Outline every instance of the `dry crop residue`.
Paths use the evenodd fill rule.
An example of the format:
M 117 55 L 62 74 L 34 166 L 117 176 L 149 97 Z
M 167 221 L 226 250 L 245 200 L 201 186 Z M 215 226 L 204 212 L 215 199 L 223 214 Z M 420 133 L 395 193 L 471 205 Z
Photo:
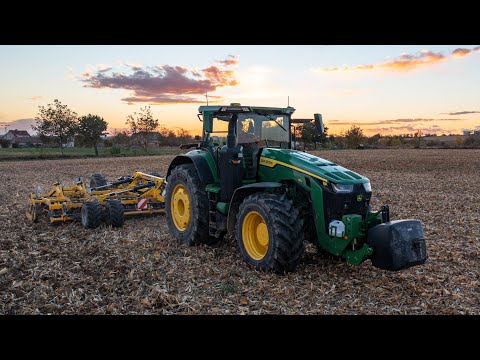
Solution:
M 77 222 L 53 227 L 44 220 L 32 225 L 23 217 L 27 196 L 38 184 L 46 191 L 57 178 L 70 185 L 74 178 L 99 172 L 111 179 L 138 171 L 165 173 L 173 156 L 157 156 L 153 157 L 0 162 L 0 314 L 241 314 L 480 314 L 480 270 L 479 261 L 480 239 L 480 150 L 404 150 L 326 151 L 314 153 L 370 178 L 374 192 L 373 207 L 390 204 L 392 218 L 418 218 L 424 222 L 429 257 L 426 264 L 399 272 L 388 272 L 372 267 L 369 261 L 356 267 L 335 259 L 317 254 L 313 246 L 307 246 L 307 252 L 296 272 L 283 276 L 251 270 L 241 261 L 234 240 L 228 239 L 214 247 L 202 246 L 190 248 L 179 244 L 169 236 L 164 216 L 129 219 L 121 229 L 115 230 L 102 226 L 94 230 L 84 230 Z

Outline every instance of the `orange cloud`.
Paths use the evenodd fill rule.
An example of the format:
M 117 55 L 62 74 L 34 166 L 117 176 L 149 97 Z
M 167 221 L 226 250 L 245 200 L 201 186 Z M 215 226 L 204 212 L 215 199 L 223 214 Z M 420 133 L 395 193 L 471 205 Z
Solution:
M 455 57 L 459 58 L 464 57 L 470 54 L 473 50 L 465 48 L 457 48 L 452 52 L 452 56 Z
M 375 70 L 380 69 L 390 71 L 409 71 L 416 68 L 430 66 L 444 61 L 448 59 L 448 56 L 428 50 L 423 50 L 414 55 L 404 53 L 392 60 L 381 63 L 371 64 L 366 64 L 354 66 L 335 67 L 314 69 L 313 72 L 327 72 L 350 71 L 356 71 Z M 474 52 L 480 52 L 480 46 L 471 49 L 463 48 L 458 48 L 452 51 L 450 55 L 458 58 L 467 56 Z
M 462 119 L 456 118 L 458 119 L 446 118 L 437 119 L 429 118 L 405 118 L 403 119 L 381 120 L 380 121 L 370 122 L 349 121 L 335 120 L 330 120 L 331 125 L 366 125 L 364 126 L 379 125 L 398 124 L 415 123 L 435 122 L 444 121 L 462 121 L 466 119 Z
M 218 61 L 217 62 L 225 66 L 229 66 L 238 65 L 239 61 L 234 55 L 229 55 L 227 59 Z
M 85 83 L 84 87 L 99 88 L 125 89 L 132 91 L 132 95 L 121 99 L 129 104 L 139 103 L 162 104 L 187 103 L 204 103 L 204 93 L 214 92 L 218 87 L 235 86 L 239 83 L 235 78 L 235 72 L 213 65 L 201 70 L 190 69 L 180 66 L 165 65 L 150 67 L 144 67 L 137 65 L 127 65 L 131 73 L 124 73 L 112 72 L 111 68 L 104 66 L 93 71 L 89 69 L 81 75 L 81 81 Z M 228 60 L 220 61 L 225 66 L 237 64 L 238 60 L 230 56 Z

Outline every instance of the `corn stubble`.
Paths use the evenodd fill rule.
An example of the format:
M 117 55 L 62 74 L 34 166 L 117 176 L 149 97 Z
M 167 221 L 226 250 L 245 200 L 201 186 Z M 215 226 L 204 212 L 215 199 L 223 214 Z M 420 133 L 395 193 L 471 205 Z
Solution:
M 168 235 L 165 218 L 161 216 L 129 219 L 121 229 L 111 229 L 103 225 L 94 230 L 85 230 L 76 222 L 53 227 L 48 224 L 45 215 L 37 224 L 30 224 L 24 216 L 27 195 L 39 185 L 46 191 L 57 178 L 69 185 L 75 177 L 101 173 L 111 179 L 137 171 L 165 173 L 173 156 L 157 156 L 137 158 L 122 158 L 0 162 L 0 314 L 480 314 L 480 269 L 478 260 L 480 247 L 480 170 L 480 150 L 407 150 L 335 151 L 316 152 L 321 156 L 367 176 L 372 182 L 374 208 L 384 204 L 390 204 L 392 218 L 418 218 L 424 222 L 429 257 L 426 264 L 395 273 L 376 269 L 368 262 L 356 267 L 331 257 L 321 256 L 310 244 L 297 271 L 284 276 L 253 271 L 242 262 L 233 238 L 214 246 L 185 247 L 180 245 Z

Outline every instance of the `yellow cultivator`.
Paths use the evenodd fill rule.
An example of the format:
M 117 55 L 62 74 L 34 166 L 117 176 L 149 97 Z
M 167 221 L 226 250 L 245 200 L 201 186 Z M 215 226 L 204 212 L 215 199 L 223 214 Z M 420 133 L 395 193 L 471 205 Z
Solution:
M 122 227 L 125 216 L 164 213 L 164 190 L 167 182 L 157 173 L 150 174 L 135 172 L 132 176 L 122 177 L 115 181 L 108 183 L 102 175 L 96 174 L 91 177 L 89 188 L 81 178 L 71 187 L 66 187 L 58 182 L 54 183 L 52 188 L 47 194 L 29 194 L 26 218 L 35 223 L 42 212 L 46 212 L 51 225 L 69 221 L 80 220 L 84 228 L 95 228 L 103 221 L 114 227 Z

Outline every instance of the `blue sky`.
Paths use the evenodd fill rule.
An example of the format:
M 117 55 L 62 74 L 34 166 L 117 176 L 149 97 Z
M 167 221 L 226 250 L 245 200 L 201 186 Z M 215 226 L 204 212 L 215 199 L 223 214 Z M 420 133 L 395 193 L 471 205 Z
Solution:
M 33 119 L 40 105 L 45 105 L 57 98 L 80 114 L 94 113 L 104 117 L 112 128 L 124 127 L 126 116 L 149 104 L 162 125 L 173 128 L 180 126 L 197 134 L 201 126 L 196 117 L 197 109 L 205 97 L 199 93 L 208 86 L 211 100 L 224 103 L 237 102 L 248 105 L 285 106 L 290 95 L 290 104 L 296 108 L 298 117 L 310 117 L 316 112 L 321 112 L 330 131 L 336 134 L 354 124 L 360 125 L 368 135 L 380 132 L 385 134 L 410 133 L 417 129 L 427 132 L 459 133 L 463 128 L 473 128 L 480 124 L 480 50 L 477 45 L 458 45 L 440 46 L 357 46 L 108 46 L 0 46 L 0 122 L 13 122 L 19 119 Z M 153 80 L 146 82 L 145 75 Z

